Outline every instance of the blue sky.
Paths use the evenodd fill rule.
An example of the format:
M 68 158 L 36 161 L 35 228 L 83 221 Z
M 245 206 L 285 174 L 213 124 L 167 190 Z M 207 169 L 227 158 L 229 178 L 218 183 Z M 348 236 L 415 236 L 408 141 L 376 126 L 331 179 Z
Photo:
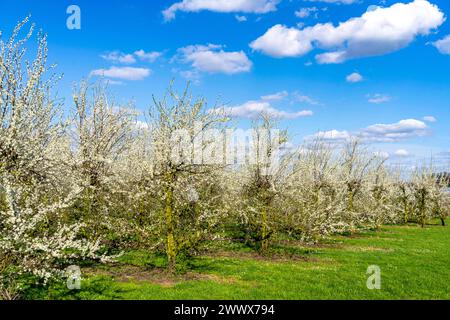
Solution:
M 259 110 L 269 111 L 279 118 L 282 126 L 290 129 L 293 142 L 300 143 L 306 137 L 317 134 L 333 141 L 342 141 L 355 134 L 372 143 L 371 148 L 389 154 L 391 160 L 414 164 L 432 156 L 444 166 L 450 165 L 450 39 L 449 2 L 444 0 L 397 0 L 389 1 L 367 0 L 157 0 L 49 1 L 16 0 L 0 2 L 0 29 L 7 35 L 17 22 L 30 13 L 32 21 L 49 35 L 49 61 L 58 65 L 57 72 L 65 74 L 57 89 L 69 109 L 71 86 L 82 78 L 103 76 L 111 81 L 111 90 L 119 101 L 134 100 L 138 109 L 145 110 L 152 101 L 152 95 L 161 96 L 172 78 L 180 88 L 191 79 L 193 94 L 205 96 L 212 107 L 216 102 L 225 103 L 231 112 L 245 124 Z M 69 30 L 65 24 L 69 16 L 66 12 L 69 5 L 77 5 L 81 11 L 81 30 Z

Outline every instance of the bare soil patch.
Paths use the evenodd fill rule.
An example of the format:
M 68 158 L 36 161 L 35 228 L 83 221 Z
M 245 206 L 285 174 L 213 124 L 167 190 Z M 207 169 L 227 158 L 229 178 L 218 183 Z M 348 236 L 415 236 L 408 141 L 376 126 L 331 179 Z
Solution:
M 213 274 L 206 274 L 193 272 L 189 272 L 182 274 L 174 274 L 162 269 L 155 268 L 153 269 L 149 269 L 133 266 L 115 266 L 117 267 L 112 267 L 107 270 L 103 269 L 99 269 L 87 268 L 83 269 L 83 273 L 87 275 L 99 275 L 110 276 L 119 282 L 147 282 L 159 285 L 163 287 L 172 287 L 178 284 L 186 281 L 207 280 L 223 284 L 230 284 L 238 282 L 238 280 L 232 277 L 224 277 Z

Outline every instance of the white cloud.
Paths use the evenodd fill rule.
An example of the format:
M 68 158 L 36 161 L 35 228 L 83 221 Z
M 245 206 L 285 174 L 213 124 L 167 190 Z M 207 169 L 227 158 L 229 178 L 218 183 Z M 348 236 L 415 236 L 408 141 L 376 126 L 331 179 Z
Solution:
M 175 3 L 162 12 L 166 22 L 174 19 L 177 11 L 192 12 L 198 12 L 204 10 L 227 13 L 233 12 L 256 13 L 267 13 L 276 10 L 276 6 L 282 0 L 183 0 L 183 1 Z
M 94 76 L 102 76 L 112 78 L 127 80 L 142 80 L 147 77 L 151 74 L 151 70 L 146 68 L 122 67 L 117 67 L 113 66 L 108 69 L 101 69 L 93 70 L 90 74 Z
M 172 68 L 170 72 L 177 73 L 182 77 L 188 80 L 192 83 L 196 85 L 199 85 L 201 82 L 201 75 L 199 71 L 197 70 L 192 69 L 188 70 L 184 70 L 177 68 Z
M 305 141 L 309 141 L 317 139 L 329 143 L 343 143 L 350 140 L 352 136 L 349 132 L 344 130 L 344 131 L 335 130 L 333 129 L 334 130 L 324 131 L 320 131 L 312 135 L 305 137 Z
M 383 94 L 376 94 L 372 95 L 368 95 L 368 102 L 376 104 L 379 104 L 388 102 L 392 99 L 391 98 L 389 95 Z
M 439 52 L 443 54 L 450 55 L 450 35 L 449 35 L 444 38 L 433 43 L 433 45 L 437 48 Z
M 345 142 L 353 138 L 357 138 L 364 142 L 380 142 L 378 143 L 387 142 L 396 142 L 424 136 L 428 134 L 428 127 L 424 122 L 414 119 L 406 119 L 392 124 L 374 124 L 356 132 L 341 131 L 337 130 L 321 131 L 313 135 L 307 136 L 304 140 L 310 140 L 315 138 L 319 138 L 327 142 L 340 143 Z
M 413 119 L 407 119 L 391 124 L 377 124 L 369 126 L 361 131 L 358 135 L 364 140 L 368 141 L 377 142 L 393 142 L 402 140 L 415 138 L 424 136 L 428 133 L 428 129 L 427 125 L 423 122 L 419 120 Z
M 191 80 L 198 80 L 200 76 L 198 71 L 196 70 L 182 70 L 184 71 L 180 71 L 180 75 L 185 78 Z
M 305 103 L 313 105 L 319 105 L 319 102 L 312 98 L 306 95 L 302 94 L 298 92 L 294 92 L 293 94 L 294 98 L 294 101 L 301 102 L 301 103 Z
M 423 120 L 428 122 L 432 122 L 431 123 L 438 121 L 437 120 L 434 116 L 426 116 L 422 118 L 424 119 Z
M 288 96 L 288 92 L 284 90 L 273 94 L 262 96 L 261 95 L 261 100 L 268 101 L 274 101 L 281 100 L 287 97 Z
M 224 51 L 220 45 L 214 45 L 210 44 L 207 46 L 197 45 L 193 45 L 179 49 L 178 51 L 181 56 L 181 60 L 186 63 L 191 63 L 192 67 L 197 70 L 210 73 L 218 73 L 233 74 L 245 72 L 249 72 L 252 67 L 252 63 L 243 51 L 229 52 Z
M 247 21 L 247 17 L 246 16 L 236 15 L 235 14 L 235 19 L 239 22 L 245 22 Z
M 295 91 L 291 94 L 290 103 L 291 104 L 298 102 L 313 105 L 319 105 L 320 103 L 314 99 L 297 91 Z M 284 90 L 285 91 L 275 92 L 277 93 L 261 96 L 261 100 L 264 101 L 277 101 L 282 100 L 288 97 L 289 95 L 288 91 Z
M 316 55 L 316 61 L 320 64 L 336 64 L 341 63 L 345 61 L 345 51 L 337 51 L 333 52 L 329 52 L 321 54 Z
M 224 112 L 231 117 L 236 117 L 254 119 L 258 118 L 262 113 L 267 114 L 275 118 L 280 119 L 293 119 L 301 117 L 312 116 L 313 112 L 309 110 L 304 110 L 296 112 L 289 112 L 280 110 L 275 108 L 271 106 L 269 102 L 265 101 L 250 101 L 238 106 L 224 108 Z
M 346 77 L 346 81 L 350 83 L 355 83 L 363 81 L 363 79 L 362 75 L 356 72 L 355 72 L 351 74 L 350 74 Z
M 415 0 L 407 4 L 397 3 L 387 8 L 375 7 L 358 17 L 352 18 L 335 26 L 331 23 L 321 23 L 303 29 L 293 28 L 278 24 L 267 30 L 265 34 L 250 43 L 250 47 L 273 57 L 294 57 L 304 55 L 316 48 L 324 49 L 329 51 L 316 56 L 317 63 L 341 63 L 349 59 L 381 55 L 400 50 L 410 44 L 419 35 L 425 36 L 440 26 L 445 20 L 443 12 L 435 5 L 425 0 Z
M 403 149 L 399 149 L 394 152 L 394 154 L 395 156 L 400 157 L 409 157 L 410 155 L 410 154 L 407 150 Z
M 160 52 L 146 52 L 142 50 L 138 50 L 131 54 L 127 54 L 120 51 L 113 51 L 99 56 L 104 59 L 113 63 L 128 64 L 133 64 L 137 62 L 136 57 L 140 59 L 138 60 L 149 62 L 153 62 L 163 54 Z
M 299 29 L 293 28 L 288 28 L 283 25 L 277 24 L 266 31 L 265 34 L 254 41 L 250 43 L 250 47 L 255 50 L 260 51 L 270 56 L 279 58 L 286 57 L 292 57 L 301 56 L 311 51 L 313 48 L 312 44 Z
M 114 63 L 131 64 L 135 63 L 136 61 L 135 57 L 131 54 L 126 54 L 119 51 L 115 51 L 100 55 L 100 57 L 106 60 Z
M 308 7 L 306 8 L 302 8 L 298 10 L 294 13 L 296 17 L 301 18 L 306 18 L 308 17 L 313 13 L 318 11 L 317 7 Z
M 152 63 L 157 59 L 162 56 L 162 53 L 160 52 L 155 51 L 151 52 L 145 52 L 145 51 L 141 49 L 134 52 L 134 56 L 135 55 L 142 61 L 150 62 Z

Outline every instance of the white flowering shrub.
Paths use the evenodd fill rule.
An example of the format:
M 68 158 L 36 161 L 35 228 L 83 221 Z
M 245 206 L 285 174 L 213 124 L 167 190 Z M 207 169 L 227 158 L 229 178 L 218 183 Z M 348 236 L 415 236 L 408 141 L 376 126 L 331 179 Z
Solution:
M 73 94 L 74 107 L 71 122 L 71 144 L 73 148 L 71 154 L 71 164 L 77 176 L 78 187 L 82 190 L 71 212 L 74 217 L 87 223 L 87 233 L 91 239 L 96 239 L 115 227 L 117 222 L 119 206 L 123 200 L 122 190 L 126 190 L 127 186 L 122 181 L 123 176 L 118 173 L 120 161 L 125 157 L 136 135 L 136 112 L 131 104 L 124 107 L 116 104 L 104 85 L 89 86 L 85 80 Z
M 387 159 L 376 156 L 373 161 L 365 187 L 362 198 L 364 199 L 361 210 L 364 210 L 363 220 L 361 222 L 361 226 L 365 226 L 371 228 L 378 228 L 387 223 L 398 223 L 400 219 L 396 211 L 395 194 L 397 180 L 391 171 L 386 168 L 384 164 Z
M 397 178 L 393 187 L 393 197 L 392 202 L 394 205 L 394 212 L 397 217 L 397 221 L 396 222 L 405 224 L 412 220 L 413 212 L 414 199 L 413 190 L 413 186 L 411 182 L 405 181 L 400 180 L 402 179 Z
M 430 199 L 432 203 L 432 217 L 440 219 L 442 226 L 445 226 L 445 220 L 449 217 L 450 213 L 450 197 L 449 190 L 450 180 L 448 176 L 444 176 L 432 175 L 436 178 L 436 182 L 430 186 L 431 191 L 430 192 Z
M 441 220 L 442 225 L 445 225 L 445 220 L 449 214 L 449 202 L 450 196 L 447 190 L 448 180 L 438 178 L 433 173 L 432 166 L 429 167 L 416 169 L 413 173 L 411 181 L 412 204 L 411 211 L 412 219 L 414 220 L 423 227 L 429 219 L 438 218 Z
M 202 137 L 207 130 L 220 130 L 222 126 L 227 120 L 223 115 L 206 111 L 204 99 L 194 100 L 187 88 L 180 96 L 170 87 L 167 95 L 160 101 L 154 100 L 154 106 L 149 110 L 148 133 L 150 145 L 148 171 L 143 185 L 148 195 L 158 202 L 156 214 L 160 223 L 158 230 L 160 240 L 164 240 L 164 246 L 167 256 L 169 269 L 175 269 L 177 256 L 181 253 L 193 249 L 216 222 L 222 211 L 220 204 L 219 191 L 214 188 L 216 181 L 215 173 L 221 170 L 221 165 L 202 161 L 194 161 L 196 157 L 203 158 L 203 151 L 211 141 L 206 137 L 201 138 L 196 146 L 192 142 Z
M 344 200 L 346 196 L 345 188 L 340 182 L 336 173 L 339 172 L 340 164 L 334 156 L 332 150 L 325 144 L 320 141 L 315 141 L 302 147 L 293 162 L 292 171 L 287 177 L 283 187 L 283 197 L 279 205 L 285 219 L 284 223 L 286 231 L 290 234 L 302 240 L 316 242 L 321 238 L 336 232 L 346 231 L 350 226 L 345 213 L 346 206 Z
M 76 259 L 93 258 L 102 258 L 96 254 L 99 248 L 99 243 L 91 243 L 77 236 L 83 224 L 64 224 L 65 210 L 70 207 L 80 191 L 73 182 L 70 168 L 64 160 L 68 153 L 68 145 L 65 136 L 65 125 L 57 118 L 58 108 L 50 92 L 55 80 L 55 76 L 45 77 L 48 70 L 46 63 L 47 54 L 46 37 L 39 33 L 37 54 L 33 61 L 25 63 L 23 59 L 26 52 L 24 45 L 32 35 L 33 26 L 24 39 L 18 39 L 21 30 L 27 21 L 26 19 L 15 28 L 9 40 L 0 40 L 0 182 L 1 203 L 0 208 L 0 287 L 3 298 L 15 298 L 18 289 L 16 279 L 23 274 L 31 274 L 47 283 L 51 277 L 60 275 L 65 265 Z
M 287 132 L 276 129 L 275 122 L 266 114 L 261 114 L 259 118 L 254 121 L 249 142 L 247 149 L 252 151 L 247 155 L 254 158 L 246 159 L 237 169 L 227 172 L 231 175 L 229 192 L 230 196 L 230 209 L 233 214 L 231 224 L 237 224 L 237 229 L 234 236 L 255 247 L 264 254 L 269 248 L 271 238 L 276 232 L 280 223 L 280 209 L 275 205 L 280 197 L 281 187 L 284 182 L 286 166 L 288 162 L 280 153 L 280 149 L 287 141 Z

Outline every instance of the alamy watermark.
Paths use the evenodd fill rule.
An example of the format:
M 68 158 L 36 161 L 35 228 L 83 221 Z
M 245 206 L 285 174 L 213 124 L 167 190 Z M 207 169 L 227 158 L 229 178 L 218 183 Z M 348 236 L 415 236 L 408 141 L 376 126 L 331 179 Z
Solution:
M 70 265 L 65 271 L 65 273 L 67 277 L 67 282 L 66 282 L 68 290 L 80 290 L 81 288 L 81 268 L 75 265 Z
M 375 290 L 373 289 L 380 290 L 381 288 L 381 270 L 379 266 L 375 265 L 370 265 L 367 269 L 366 274 L 370 275 L 369 276 L 367 280 L 366 285 L 369 290 Z
M 211 165 L 228 165 L 257 164 L 264 168 L 269 172 L 277 168 L 281 157 L 282 151 L 281 134 L 279 129 L 273 129 L 269 130 L 263 128 L 243 130 L 244 129 L 210 129 L 202 130 L 202 123 L 199 122 L 194 124 L 194 135 L 185 129 L 176 130 L 172 132 L 170 137 L 171 161 L 176 164 Z
M 69 16 L 66 21 L 66 25 L 69 30 L 80 30 L 81 28 L 81 10 L 79 6 L 75 5 L 71 5 L 67 7 L 66 12 Z

